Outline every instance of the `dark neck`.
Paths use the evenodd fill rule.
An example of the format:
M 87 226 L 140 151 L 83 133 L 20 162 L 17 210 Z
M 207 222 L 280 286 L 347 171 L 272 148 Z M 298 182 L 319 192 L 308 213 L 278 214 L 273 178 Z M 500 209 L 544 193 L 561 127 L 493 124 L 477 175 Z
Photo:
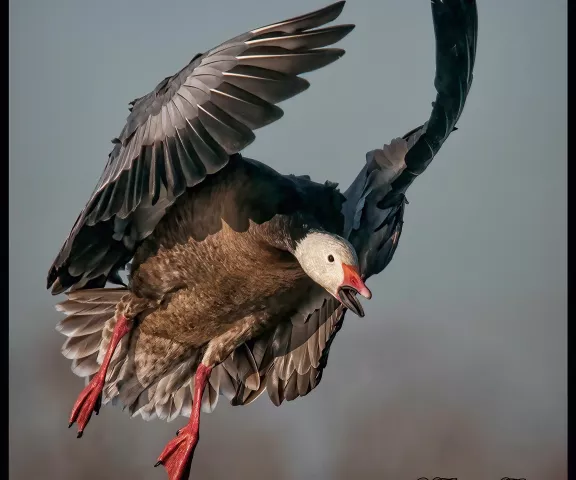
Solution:
M 312 218 L 297 213 L 289 216 L 278 215 L 271 220 L 264 228 L 263 233 L 267 242 L 277 248 L 284 250 L 294 254 L 297 244 L 312 231 L 324 231 L 318 223 Z

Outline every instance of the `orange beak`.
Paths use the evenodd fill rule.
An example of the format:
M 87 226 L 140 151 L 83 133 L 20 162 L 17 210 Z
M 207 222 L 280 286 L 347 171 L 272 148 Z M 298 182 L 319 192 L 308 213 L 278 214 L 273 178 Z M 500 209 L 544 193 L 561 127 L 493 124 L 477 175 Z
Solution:
M 339 299 L 343 305 L 360 317 L 364 317 L 364 312 L 362 307 L 355 294 L 359 294 L 370 300 L 372 296 L 371 291 L 366 286 L 360 275 L 358 269 L 346 264 L 341 264 L 344 272 L 344 278 L 342 284 L 339 286 L 337 291 Z
M 344 272 L 344 278 L 341 287 L 351 287 L 355 289 L 358 293 L 368 299 L 372 297 L 371 291 L 367 287 L 361 278 L 360 274 L 356 268 L 346 264 L 341 264 Z

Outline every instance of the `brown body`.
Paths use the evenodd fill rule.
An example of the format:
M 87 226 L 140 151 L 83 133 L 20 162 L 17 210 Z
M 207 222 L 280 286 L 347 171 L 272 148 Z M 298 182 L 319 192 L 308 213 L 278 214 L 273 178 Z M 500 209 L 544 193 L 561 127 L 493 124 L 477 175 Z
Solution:
M 161 291 L 167 290 L 158 309 L 143 317 L 138 329 L 147 334 L 168 338 L 195 348 L 203 346 L 211 339 L 222 334 L 243 319 L 255 316 L 268 319 L 279 315 L 284 316 L 291 313 L 298 298 L 310 288 L 311 282 L 293 256 L 274 247 L 264 244 L 261 238 L 261 226 L 253 225 L 248 232 L 238 233 L 225 224 L 220 231 L 201 242 L 191 239 L 185 244 L 160 249 L 155 255 L 146 259 L 132 274 L 132 291 L 138 296 L 145 296 L 152 286 Z
M 139 394 L 187 361 L 193 369 L 201 360 L 210 365 L 220 364 L 240 345 L 293 316 L 305 301 L 315 284 L 304 272 L 293 254 L 297 240 L 312 228 L 330 229 L 335 233 L 341 233 L 342 217 L 338 208 L 342 199 L 333 185 L 321 185 L 296 177 L 284 177 L 263 164 L 237 156 L 228 166 L 179 198 L 153 231 L 136 250 L 131 266 L 129 292 L 116 313 L 133 315 L 134 329 L 124 349 L 130 368 L 113 371 L 108 378 L 108 383 L 117 386 L 123 403 L 132 404 Z M 107 342 L 103 342 L 100 351 L 107 349 Z M 111 331 L 115 325 L 111 321 L 107 328 Z M 182 386 L 177 383 L 172 386 L 177 389 Z M 180 381 L 189 381 L 189 376 Z
M 261 248 L 260 227 L 255 224 L 248 232 L 238 233 L 227 226 L 201 243 L 191 239 L 187 244 L 159 250 L 156 255 L 148 258 L 133 274 L 133 292 L 139 296 L 139 284 L 145 291 L 152 285 L 166 287 L 178 282 L 177 290 L 166 293 L 157 309 L 141 314 L 138 318 L 135 337 L 132 347 L 136 365 L 136 375 L 146 387 L 158 376 L 163 376 L 170 367 L 202 351 L 210 344 L 212 355 L 207 359 L 212 364 L 219 364 L 242 342 L 257 335 L 266 329 L 291 316 L 309 290 L 312 282 L 305 274 L 292 256 L 273 247 Z

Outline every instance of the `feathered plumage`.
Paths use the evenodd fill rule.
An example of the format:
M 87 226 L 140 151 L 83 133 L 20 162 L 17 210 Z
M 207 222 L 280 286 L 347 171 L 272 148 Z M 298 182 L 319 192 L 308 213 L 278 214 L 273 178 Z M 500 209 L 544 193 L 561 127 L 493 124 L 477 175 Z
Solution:
M 428 122 L 366 155 L 366 165 L 343 195 L 332 182 L 316 183 L 305 176 L 282 175 L 262 163 L 242 157 L 239 152 L 254 140 L 254 130 L 279 119 L 283 112 L 276 104 L 305 90 L 309 83 L 298 75 L 328 65 L 343 55 L 343 49 L 327 48 L 351 32 L 353 25 L 323 26 L 340 16 L 344 1 L 305 15 L 247 32 L 195 57 L 180 72 L 163 80 L 152 93 L 131 102 L 130 115 L 114 146 L 98 184 L 47 275 L 53 295 L 65 291 L 68 298 L 57 307 L 68 316 L 57 327 L 67 338 L 62 350 L 76 374 L 93 383 L 100 378 L 103 403 L 119 403 L 133 415 L 171 420 L 181 415 L 194 417 L 193 399 L 200 391 L 203 411 L 212 411 L 222 394 L 235 406 L 250 403 L 266 390 L 275 405 L 306 395 L 319 384 L 331 345 L 348 309 L 362 311 L 353 295 L 335 295 L 344 287 L 361 292 L 366 279 L 382 271 L 393 258 L 402 230 L 406 188 L 426 168 L 457 124 L 471 85 L 476 48 L 477 18 L 475 1 L 449 0 L 431 2 L 437 48 L 435 85 L 438 93 Z M 303 264 L 295 253 L 300 244 L 319 231 L 333 236 L 340 249 L 335 259 L 332 251 L 308 252 L 309 261 Z M 164 453 L 161 458 L 172 478 L 182 478 L 185 472 Z M 120 288 L 104 288 L 107 283 L 120 283 L 118 272 L 129 262 L 129 284 Z M 99 408 L 92 392 L 74 407 L 84 426 L 92 413 L 81 409 L 87 397 Z M 206 374 L 206 389 L 197 390 Z M 169 448 L 180 449 L 177 438 Z

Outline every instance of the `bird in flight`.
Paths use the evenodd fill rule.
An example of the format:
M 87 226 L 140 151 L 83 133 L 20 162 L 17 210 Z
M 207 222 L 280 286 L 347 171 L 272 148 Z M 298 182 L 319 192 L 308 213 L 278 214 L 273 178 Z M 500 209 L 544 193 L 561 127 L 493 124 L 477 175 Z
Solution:
M 372 298 L 366 280 L 384 269 L 394 255 L 402 229 L 407 187 L 423 172 L 453 130 L 460 116 L 471 85 L 476 48 L 477 18 L 475 1 L 433 0 L 431 5 L 436 37 L 436 98 L 428 122 L 366 155 L 366 163 L 344 194 L 332 182 L 316 183 L 306 176 L 283 175 L 264 164 L 240 154 L 255 138 L 254 131 L 279 119 L 284 114 L 277 104 L 305 91 L 310 83 L 299 75 L 327 66 L 344 56 L 344 50 L 332 47 L 352 31 L 354 25 L 328 25 L 341 15 L 345 2 L 341 1 L 310 13 L 261 27 L 235 37 L 194 58 L 179 72 L 162 80 L 152 92 L 130 102 L 130 114 L 111 151 L 104 172 L 49 271 L 46 285 L 54 295 L 65 293 L 67 298 L 56 307 L 67 316 L 56 327 L 67 339 L 61 351 L 72 363 L 72 371 L 87 382 L 72 409 L 70 426 L 77 422 L 79 438 L 103 403 L 119 404 L 133 416 L 173 420 L 182 415 L 190 419 L 159 456 L 157 464 L 165 467 L 171 480 L 187 479 L 198 440 L 201 410 L 212 411 L 222 394 L 234 405 L 247 405 L 266 391 L 275 405 L 304 396 L 319 384 L 332 342 L 348 311 L 365 316 L 359 297 Z M 127 269 L 127 281 L 119 274 Z

